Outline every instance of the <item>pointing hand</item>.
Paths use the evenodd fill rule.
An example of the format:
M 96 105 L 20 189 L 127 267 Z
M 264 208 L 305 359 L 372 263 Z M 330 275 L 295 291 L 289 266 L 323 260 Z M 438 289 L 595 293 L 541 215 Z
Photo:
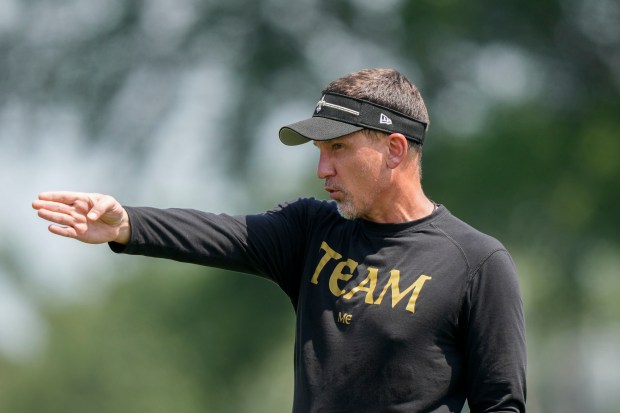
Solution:
M 53 223 L 49 227 L 49 231 L 58 235 L 73 238 L 86 243 L 103 243 L 112 241 L 125 244 L 129 241 L 130 233 L 130 226 L 128 214 L 118 201 L 111 196 L 94 193 L 70 192 L 45 192 L 40 194 L 37 200 L 32 203 L 32 207 L 38 211 L 38 216 Z

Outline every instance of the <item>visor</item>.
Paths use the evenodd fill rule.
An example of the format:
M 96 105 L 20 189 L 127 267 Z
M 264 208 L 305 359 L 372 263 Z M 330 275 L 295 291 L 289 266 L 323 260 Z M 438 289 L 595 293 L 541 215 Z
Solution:
M 325 93 L 317 104 L 312 117 L 308 119 L 282 127 L 279 132 L 280 141 L 287 145 L 297 145 L 305 143 L 311 140 L 328 140 L 336 138 L 365 129 L 371 129 L 389 133 L 400 133 L 416 143 L 423 144 L 427 124 L 404 114 L 370 102 L 334 93 Z

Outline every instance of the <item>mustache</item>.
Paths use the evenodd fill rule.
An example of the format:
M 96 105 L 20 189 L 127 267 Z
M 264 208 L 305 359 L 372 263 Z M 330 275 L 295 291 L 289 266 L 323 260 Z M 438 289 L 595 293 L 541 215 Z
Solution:
M 340 191 L 341 192 L 346 193 L 346 189 L 343 186 L 336 183 L 328 179 L 326 180 L 325 181 L 324 186 L 327 190 L 327 188 L 334 190 Z

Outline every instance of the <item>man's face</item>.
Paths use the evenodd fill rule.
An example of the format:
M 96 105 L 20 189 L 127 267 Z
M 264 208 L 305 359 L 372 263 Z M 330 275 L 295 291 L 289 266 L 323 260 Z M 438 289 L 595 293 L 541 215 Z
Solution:
M 315 146 L 319 149 L 320 155 L 317 171 L 318 178 L 325 180 L 325 190 L 329 192 L 331 198 L 337 202 L 338 210 L 343 217 L 348 219 L 363 218 L 372 220 L 375 211 L 381 208 L 379 196 L 389 181 L 389 170 L 386 166 L 385 160 L 386 148 L 381 139 L 371 138 L 363 132 L 357 132 L 346 136 L 326 141 L 314 141 Z

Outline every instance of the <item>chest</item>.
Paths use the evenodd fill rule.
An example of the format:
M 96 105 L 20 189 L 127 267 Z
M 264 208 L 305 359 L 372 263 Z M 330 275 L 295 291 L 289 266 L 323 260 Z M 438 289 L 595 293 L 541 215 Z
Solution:
M 301 297 L 305 307 L 304 312 L 309 321 L 324 323 L 331 317 L 340 328 L 349 328 L 354 325 L 363 324 L 367 328 L 405 335 L 414 334 L 419 330 L 444 325 L 448 329 L 456 325 L 460 303 L 466 281 L 466 269 L 457 255 L 453 255 L 450 250 L 441 251 L 436 248 L 428 248 L 416 240 L 405 240 L 386 242 L 380 249 L 366 243 L 346 242 L 330 243 L 327 239 L 317 243 L 314 251 L 309 251 L 301 283 Z

